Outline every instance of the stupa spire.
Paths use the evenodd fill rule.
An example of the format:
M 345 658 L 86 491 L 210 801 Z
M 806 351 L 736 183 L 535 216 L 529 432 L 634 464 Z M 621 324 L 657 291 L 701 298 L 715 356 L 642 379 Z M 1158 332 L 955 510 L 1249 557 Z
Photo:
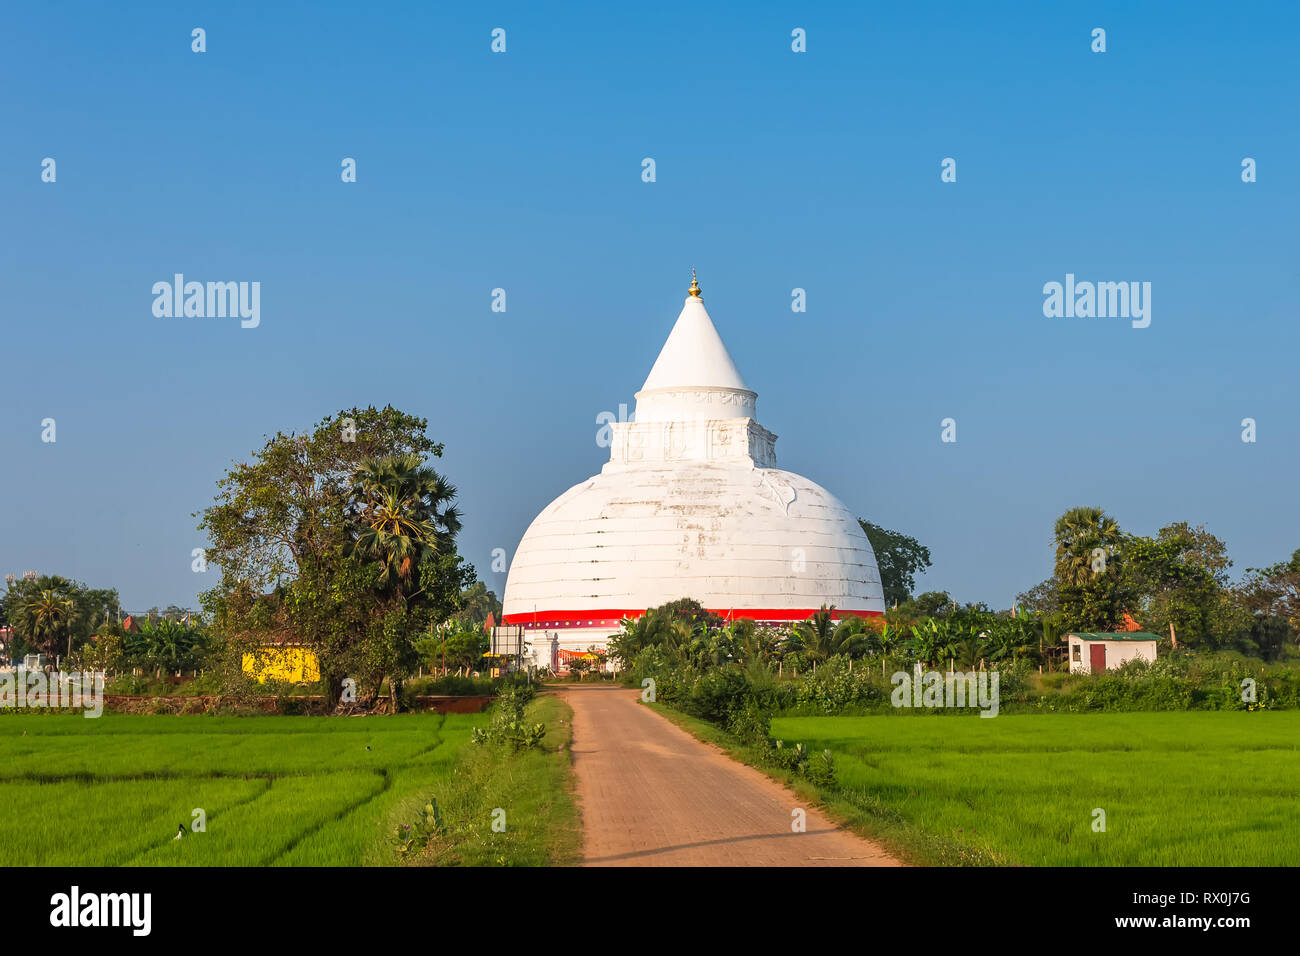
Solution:
M 746 384 L 709 316 L 703 302 L 697 278 L 692 269 L 692 283 L 680 313 L 642 388 L 637 394 L 637 421 L 668 421 L 754 417 L 755 394 Z
M 749 390 L 709 316 L 702 300 L 699 284 L 692 269 L 693 277 L 687 298 L 672 330 L 641 390 L 670 389 L 686 387 Z

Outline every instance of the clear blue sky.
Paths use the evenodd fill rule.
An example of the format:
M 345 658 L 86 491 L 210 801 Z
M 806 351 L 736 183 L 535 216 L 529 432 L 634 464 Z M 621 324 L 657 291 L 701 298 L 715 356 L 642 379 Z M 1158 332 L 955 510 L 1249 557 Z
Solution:
M 462 550 L 500 594 L 506 576 L 489 572 L 491 549 L 513 551 L 530 519 L 553 497 L 601 467 L 595 415 L 632 401 L 678 311 L 694 265 L 711 313 L 778 440 L 779 463 L 828 487 L 860 515 L 916 536 L 934 551 L 924 585 L 999 607 L 1049 573 L 1051 522 L 1071 505 L 1101 504 L 1128 530 L 1149 533 L 1175 519 L 1203 523 L 1226 540 L 1239 570 L 1280 559 L 1300 545 L 1295 488 L 1300 466 L 1296 387 L 1300 130 L 1294 48 L 1300 16 L 1293 3 L 1035 3 L 724 6 L 680 4 L 300 5 L 273 12 L 260 3 L 9 4 L 0 36 L 0 273 L 4 352 L 0 446 L 0 572 L 40 569 L 119 589 L 126 608 L 189 603 L 213 580 L 190 571 L 196 520 L 224 470 L 278 428 L 303 428 L 343 406 L 390 403 L 428 418 L 465 511 Z M 261 281 L 261 327 L 241 330 L 236 319 L 155 319 L 151 286 L 178 271 L 192 279 Z M 1069 272 L 1081 279 L 1152 282 L 1152 323 L 1044 317 L 1042 285 Z M 357 158 L 358 183 L 340 182 L 341 158 Z M 958 182 L 940 183 L 942 158 L 958 160 Z M 807 289 L 808 312 L 791 313 L 791 288 Z M 956 418 L 958 442 L 940 443 L 942 418 Z M 206 28 L 208 53 L 190 52 L 193 27 Z M 492 288 L 507 289 L 508 312 L 490 312 Z M 790 52 L 793 28 L 807 29 L 808 53 Z M 1090 52 L 1092 28 L 1107 29 L 1107 53 Z M 507 29 L 507 53 L 489 52 L 494 27 Z M 1241 442 L 1242 418 L 1258 420 L 1258 442 Z M 1240 162 L 1256 158 L 1259 182 L 1243 184 Z M 42 158 L 57 160 L 57 183 L 41 183 Z M 657 183 L 641 182 L 642 158 L 657 160 Z M 57 443 L 40 441 L 45 417 L 57 420 Z

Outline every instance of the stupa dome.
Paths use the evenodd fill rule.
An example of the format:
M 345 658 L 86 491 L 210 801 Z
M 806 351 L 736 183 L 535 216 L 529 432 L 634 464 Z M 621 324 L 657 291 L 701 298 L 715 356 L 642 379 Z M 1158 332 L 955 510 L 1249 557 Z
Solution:
M 503 622 L 526 626 L 539 663 L 550 663 L 558 646 L 584 650 L 617 631 L 621 620 L 670 601 L 690 596 L 724 617 L 774 621 L 804 620 L 823 605 L 835 605 L 837 616 L 881 614 L 885 607 L 875 555 L 855 516 L 829 492 L 809 479 L 776 468 L 775 436 L 755 420 L 756 393 L 748 387 L 723 343 L 694 283 L 676 322 L 637 398 L 633 421 L 611 423 L 610 459 L 599 474 L 575 485 L 547 506 L 529 526 L 511 562 L 504 598 Z

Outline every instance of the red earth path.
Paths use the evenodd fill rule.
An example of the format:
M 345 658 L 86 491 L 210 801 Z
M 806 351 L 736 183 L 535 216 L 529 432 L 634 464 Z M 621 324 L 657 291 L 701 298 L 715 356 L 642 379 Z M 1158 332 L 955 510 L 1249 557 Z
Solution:
M 584 866 L 896 866 L 900 863 L 875 844 L 835 825 L 783 786 L 757 770 L 733 760 L 716 747 L 700 741 L 639 702 L 639 691 L 596 684 L 567 686 L 556 690 L 573 710 L 573 749 L 577 792 L 584 826 Z M 804 809 L 806 832 L 794 832 L 795 809 Z

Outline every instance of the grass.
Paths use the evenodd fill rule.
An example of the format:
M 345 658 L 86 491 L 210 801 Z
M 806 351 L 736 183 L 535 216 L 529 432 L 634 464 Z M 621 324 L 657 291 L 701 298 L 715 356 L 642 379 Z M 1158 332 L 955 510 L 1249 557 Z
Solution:
M 786 717 L 772 720 L 772 735 L 791 745 L 800 741 L 813 750 L 831 749 L 838 779 L 833 787 L 819 787 L 756 762 L 754 753 L 720 728 L 659 706 L 667 718 L 788 784 L 803 797 L 814 799 L 832 816 L 911 863 L 934 865 L 1186 866 L 1300 865 L 1300 806 L 1294 799 L 1295 780 L 1300 779 L 1300 714 L 1296 711 L 1006 715 L 993 719 L 948 716 Z M 1093 831 L 1096 809 L 1105 811 L 1105 832 Z
M 1050 715 L 1004 715 L 995 719 L 867 717 L 778 718 L 771 723 L 774 737 L 833 751 L 838 787 L 827 796 L 854 821 L 912 847 L 921 861 L 1076 866 L 1188 866 L 1297 865 L 1300 854 L 1293 835 L 1300 831 L 1300 807 L 1294 800 L 1295 781 L 1300 778 L 1300 712 L 1217 712 Z M 1094 831 L 1097 809 L 1105 812 L 1105 832 Z
M 511 840 L 489 840 L 494 854 L 488 861 L 474 832 L 452 832 L 443 841 L 448 852 L 430 862 L 570 862 L 566 833 L 550 831 L 576 812 L 568 793 L 567 717 L 563 703 L 545 697 L 532 704 L 548 723 L 549 753 L 528 753 L 520 759 L 469 743 L 471 729 L 487 724 L 487 715 L 417 714 L 370 718 L 159 716 L 28 714 L 4 715 L 0 728 L 0 865 L 199 865 L 382 865 L 400 862 L 386 838 L 408 810 L 430 799 L 466 807 L 465 780 L 478 780 L 477 800 L 506 808 Z M 203 833 L 190 830 L 196 807 L 207 816 Z M 183 823 L 185 838 L 172 839 Z
M 546 723 L 547 731 L 540 748 L 504 756 L 500 745 L 471 747 L 439 794 L 439 806 L 447 832 L 432 840 L 416 862 L 427 865 L 573 865 L 581 858 L 582 828 L 572 791 L 570 751 L 572 711 L 560 698 L 543 694 L 528 704 L 527 719 Z

